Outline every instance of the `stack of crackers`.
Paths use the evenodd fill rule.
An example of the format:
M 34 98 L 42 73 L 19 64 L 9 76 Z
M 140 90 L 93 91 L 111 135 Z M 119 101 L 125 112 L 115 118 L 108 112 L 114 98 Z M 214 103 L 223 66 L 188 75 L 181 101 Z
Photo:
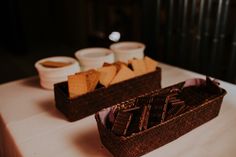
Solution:
M 158 64 L 157 61 L 154 60 L 146 56 L 145 55 L 144 59 L 133 59 L 128 62 L 128 64 L 119 61 L 112 64 L 104 63 L 103 67 L 100 68 L 96 70 L 92 69 L 84 72 L 80 72 L 73 75 L 68 76 L 68 86 L 69 96 L 70 98 L 74 98 L 92 91 L 96 88 L 98 84 L 100 84 L 105 87 L 118 83 L 122 81 L 126 80 L 151 72 L 155 71 Z

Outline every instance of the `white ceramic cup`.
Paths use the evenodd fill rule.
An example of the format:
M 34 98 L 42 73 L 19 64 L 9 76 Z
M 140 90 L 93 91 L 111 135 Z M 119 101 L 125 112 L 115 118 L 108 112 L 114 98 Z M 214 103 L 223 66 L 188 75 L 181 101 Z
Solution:
M 144 57 L 144 53 L 145 45 L 143 43 L 130 41 L 123 41 L 125 42 L 120 42 L 110 45 L 110 49 L 114 52 L 115 56 L 115 60 L 118 61 L 129 62 L 127 61 L 135 58 L 138 59 L 142 59 Z
M 106 62 L 107 63 L 114 63 L 114 55 L 112 50 L 106 48 L 102 48 L 98 47 L 99 48 L 87 48 L 79 50 L 75 52 L 75 56 L 79 61 L 81 66 L 84 71 L 90 69 L 96 69 L 103 66 L 102 65 Z
M 40 60 L 35 63 L 35 67 L 37 70 L 39 75 L 41 87 L 48 89 L 53 89 L 54 84 L 57 83 L 62 82 L 67 80 L 67 76 L 75 73 L 80 71 L 80 67 L 78 61 L 75 59 L 71 57 L 61 56 L 54 56 L 56 57 L 51 57 L 45 58 Z M 64 62 L 71 63 L 68 65 L 63 67 L 53 68 L 43 66 L 41 63 L 45 61 L 53 61 Z

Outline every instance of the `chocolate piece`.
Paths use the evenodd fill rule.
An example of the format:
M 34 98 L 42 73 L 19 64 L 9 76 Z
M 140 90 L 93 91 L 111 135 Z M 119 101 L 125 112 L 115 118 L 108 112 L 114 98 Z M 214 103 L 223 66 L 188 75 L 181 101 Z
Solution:
M 115 118 L 117 114 L 117 106 L 113 106 L 111 109 L 111 110 L 108 115 L 107 126 L 109 126 L 110 129 L 111 127 L 111 125 L 112 127 L 115 121 Z
M 176 111 L 175 116 L 176 116 L 182 113 L 184 110 L 186 106 L 185 105 L 181 105 L 183 106 L 180 106 L 178 110 Z
M 144 96 L 137 98 L 135 102 L 136 107 L 137 106 L 141 106 L 148 105 L 150 102 L 150 97 Z
M 173 115 L 173 116 L 178 114 L 184 109 L 185 105 L 180 105 L 182 106 L 179 105 L 177 106 L 172 106 L 170 110 L 168 110 L 168 115 Z
M 153 96 L 153 100 L 151 104 L 150 104 L 151 106 L 149 119 L 148 126 L 149 128 L 160 123 L 161 121 L 162 114 L 165 102 L 165 99 L 161 96 Z
M 172 91 L 169 95 L 168 93 L 168 97 L 174 97 L 178 95 L 178 93 L 174 91 Z M 174 92 L 176 93 L 171 93 Z
M 175 93 L 175 96 L 170 98 L 169 99 L 168 105 L 169 103 L 170 105 L 168 107 L 166 115 L 166 119 L 170 119 L 179 114 L 184 110 L 185 106 L 185 101 L 181 100 L 180 95 L 180 93 Z M 171 96 L 172 95 L 168 96 L 167 97 L 167 98 Z
M 192 86 L 190 87 L 185 87 L 182 92 L 180 96 L 184 98 L 186 104 L 193 107 L 193 106 L 197 106 L 213 96 L 216 95 L 207 90 L 205 86 Z
M 112 129 L 112 133 L 113 131 L 116 135 L 123 136 L 121 135 L 126 135 L 127 130 L 130 124 L 132 117 L 132 113 L 128 112 L 124 112 L 120 111 L 117 115 L 114 123 Z
M 141 108 L 137 110 L 135 110 L 131 113 L 133 113 L 132 119 L 130 123 L 130 125 L 127 131 L 127 135 L 131 135 L 133 133 L 139 132 L 140 130 L 140 126 L 139 128 L 140 124 L 139 126 L 140 122 L 140 118 L 142 114 L 142 110 Z
M 181 100 L 176 98 L 176 97 L 171 98 L 173 99 L 169 99 L 170 104 L 171 103 L 180 102 Z
M 163 107 L 161 119 L 161 123 L 165 121 L 167 118 L 165 117 L 172 117 L 179 114 L 180 113 L 181 113 L 185 106 L 185 102 L 179 98 L 178 98 L 179 96 L 181 91 L 177 88 L 174 88 L 170 90 L 170 94 L 166 96 L 165 101 L 164 107 Z M 167 112 L 168 110 L 168 114 Z
M 168 106 L 168 98 L 167 100 L 166 98 L 165 103 L 163 107 L 161 119 L 161 123 L 164 122 L 166 115 L 167 108 Z
M 137 107 L 134 107 L 123 110 L 123 112 L 128 112 L 133 111 L 141 108 L 139 106 L 135 106 Z
M 172 106 L 171 108 L 167 113 L 166 121 L 167 120 L 168 120 L 172 118 L 181 114 L 182 113 L 186 112 L 189 107 L 185 105 L 178 105 L 176 106 Z
M 185 104 L 184 101 L 180 100 L 179 101 L 171 102 L 169 103 L 173 106 L 178 105 L 184 105 Z
M 177 97 L 173 96 L 174 97 L 170 97 L 169 100 L 170 101 L 177 99 Z
M 219 88 L 219 83 L 213 80 L 213 81 L 208 77 L 206 77 L 206 89 L 211 93 L 216 94 L 220 94 L 221 92 L 221 88 Z
M 140 131 L 144 129 L 147 129 L 148 121 L 149 117 L 149 113 L 151 106 L 149 105 L 145 105 L 143 108 L 139 123 L 139 129 Z
M 150 110 L 151 106 L 148 106 L 148 110 L 145 117 L 143 124 L 143 129 L 147 129 L 148 128 L 148 124 L 150 115 Z

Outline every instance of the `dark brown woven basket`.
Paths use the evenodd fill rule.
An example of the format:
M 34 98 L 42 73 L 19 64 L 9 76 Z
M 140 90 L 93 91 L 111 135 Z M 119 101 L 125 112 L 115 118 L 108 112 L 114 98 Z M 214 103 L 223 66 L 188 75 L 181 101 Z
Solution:
M 69 99 L 68 92 L 68 86 L 67 82 L 58 83 L 54 85 L 54 94 L 55 96 L 56 108 L 62 112 L 66 116 L 69 121 L 75 121 L 83 118 L 93 114 L 103 109 L 117 104 L 121 102 L 138 96 L 139 95 L 161 88 L 161 69 L 157 67 L 156 71 L 139 76 L 110 86 L 106 88 L 102 87 L 95 90 L 86 94 L 80 96 L 74 99 Z
M 123 136 L 119 137 L 114 134 L 108 129 L 102 123 L 98 113 L 95 116 L 97 123 L 98 129 L 100 134 L 100 138 L 103 144 L 114 156 L 121 157 L 135 157 L 143 155 L 174 140 L 195 128 L 212 119 L 218 115 L 224 95 L 227 93 L 223 88 L 221 94 L 216 97 L 210 98 L 205 102 L 198 106 L 193 108 L 186 112 L 155 126 L 141 132 L 136 133 L 130 136 L 125 137 Z M 157 93 L 165 91 L 163 90 L 168 90 L 174 86 L 172 86 L 158 91 L 158 90 L 151 92 Z M 182 84 L 184 83 L 179 83 L 178 85 Z

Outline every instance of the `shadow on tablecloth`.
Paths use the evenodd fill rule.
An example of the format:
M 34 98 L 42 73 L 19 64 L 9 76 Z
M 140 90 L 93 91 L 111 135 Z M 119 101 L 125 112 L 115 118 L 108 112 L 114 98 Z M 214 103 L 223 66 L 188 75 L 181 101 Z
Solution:
M 38 76 L 35 76 L 28 78 L 24 80 L 23 80 L 22 84 L 23 84 L 27 86 L 38 88 L 39 88 L 43 89 L 42 88 L 40 85 L 40 81 Z
M 97 128 L 95 127 L 92 128 L 88 130 L 90 131 L 84 132 L 77 137 L 75 137 L 73 142 L 77 145 L 78 145 L 78 149 L 84 152 L 87 156 L 100 157 L 112 157 L 112 156 L 109 152 L 102 144 L 100 140 L 99 134 Z

